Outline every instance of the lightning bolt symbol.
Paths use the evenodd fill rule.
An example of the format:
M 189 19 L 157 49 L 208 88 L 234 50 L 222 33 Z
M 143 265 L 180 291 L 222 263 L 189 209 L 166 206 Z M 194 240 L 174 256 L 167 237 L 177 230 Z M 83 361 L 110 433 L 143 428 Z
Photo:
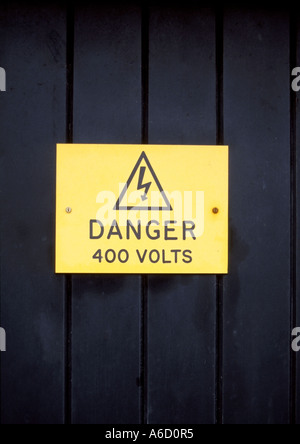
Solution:
M 151 186 L 152 182 L 150 182 L 143 184 L 145 174 L 146 170 L 146 167 L 141 167 L 140 170 L 140 172 L 138 184 L 138 190 L 142 190 L 145 189 L 145 194 L 141 196 L 142 200 L 144 201 L 148 199 L 147 195 Z

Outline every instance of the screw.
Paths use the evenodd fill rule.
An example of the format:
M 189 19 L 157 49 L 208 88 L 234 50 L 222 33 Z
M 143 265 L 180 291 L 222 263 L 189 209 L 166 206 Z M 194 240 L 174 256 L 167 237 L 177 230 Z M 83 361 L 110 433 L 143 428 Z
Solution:
M 70 214 L 72 212 L 72 208 L 71 207 L 67 207 L 65 210 L 67 214 Z
M 213 213 L 214 214 L 218 214 L 219 212 L 219 210 L 216 206 L 215 209 L 214 207 L 212 211 Z

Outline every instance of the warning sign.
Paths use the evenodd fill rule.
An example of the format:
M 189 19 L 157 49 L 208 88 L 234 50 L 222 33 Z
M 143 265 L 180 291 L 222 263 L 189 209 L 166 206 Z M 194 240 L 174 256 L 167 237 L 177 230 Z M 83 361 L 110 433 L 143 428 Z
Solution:
M 228 146 L 163 146 L 141 145 L 93 145 L 59 144 L 57 148 L 56 260 L 56 273 L 76 273 L 179 274 L 219 274 L 228 272 Z
M 131 209 L 140 210 L 155 210 L 159 211 L 168 210 L 172 210 L 170 203 L 149 161 L 145 152 L 143 152 L 140 157 L 127 182 L 121 194 L 115 207 L 116 210 L 133 210 Z M 154 189 L 159 192 L 164 202 L 164 206 L 158 207 L 153 207 L 149 206 L 149 200 L 148 195 L 151 190 L 152 193 Z M 140 201 L 133 206 L 122 206 L 122 203 L 130 192 L 132 195 L 132 191 L 141 192 L 136 194 L 140 194 Z

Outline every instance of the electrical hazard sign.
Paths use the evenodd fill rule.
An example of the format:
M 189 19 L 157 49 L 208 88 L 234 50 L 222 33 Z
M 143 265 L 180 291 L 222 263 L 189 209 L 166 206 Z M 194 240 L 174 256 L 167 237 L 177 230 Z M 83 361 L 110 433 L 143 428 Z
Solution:
M 124 187 L 115 207 L 116 210 L 145 210 L 149 211 L 153 210 L 160 211 L 172 209 L 169 201 L 149 161 L 145 152 L 143 152 L 140 157 L 127 182 Z M 137 192 L 136 194 L 140 201 L 138 205 L 124 206 L 122 203 L 125 199 L 130 191 L 131 183 L 134 188 L 133 190 Z M 149 201 L 148 194 L 151 190 L 151 195 L 154 190 L 160 192 L 159 196 L 163 198 L 163 206 L 149 206 Z M 138 185 L 133 181 L 138 173 Z M 148 182 L 144 175 L 148 176 L 149 182 Z M 147 173 L 146 172 L 150 173 L 150 177 Z
M 100 145 L 58 144 L 57 149 L 56 247 L 56 272 L 60 273 L 191 274 L 224 274 L 228 272 L 228 146 L 169 146 L 147 145 Z

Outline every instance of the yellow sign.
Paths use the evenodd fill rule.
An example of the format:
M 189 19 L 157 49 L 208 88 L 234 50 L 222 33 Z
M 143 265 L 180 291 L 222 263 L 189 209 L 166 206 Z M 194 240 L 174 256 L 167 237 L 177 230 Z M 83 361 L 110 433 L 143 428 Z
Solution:
M 58 144 L 57 149 L 56 254 L 56 273 L 62 273 L 191 274 L 224 274 L 228 272 L 228 146 L 183 146 Z

